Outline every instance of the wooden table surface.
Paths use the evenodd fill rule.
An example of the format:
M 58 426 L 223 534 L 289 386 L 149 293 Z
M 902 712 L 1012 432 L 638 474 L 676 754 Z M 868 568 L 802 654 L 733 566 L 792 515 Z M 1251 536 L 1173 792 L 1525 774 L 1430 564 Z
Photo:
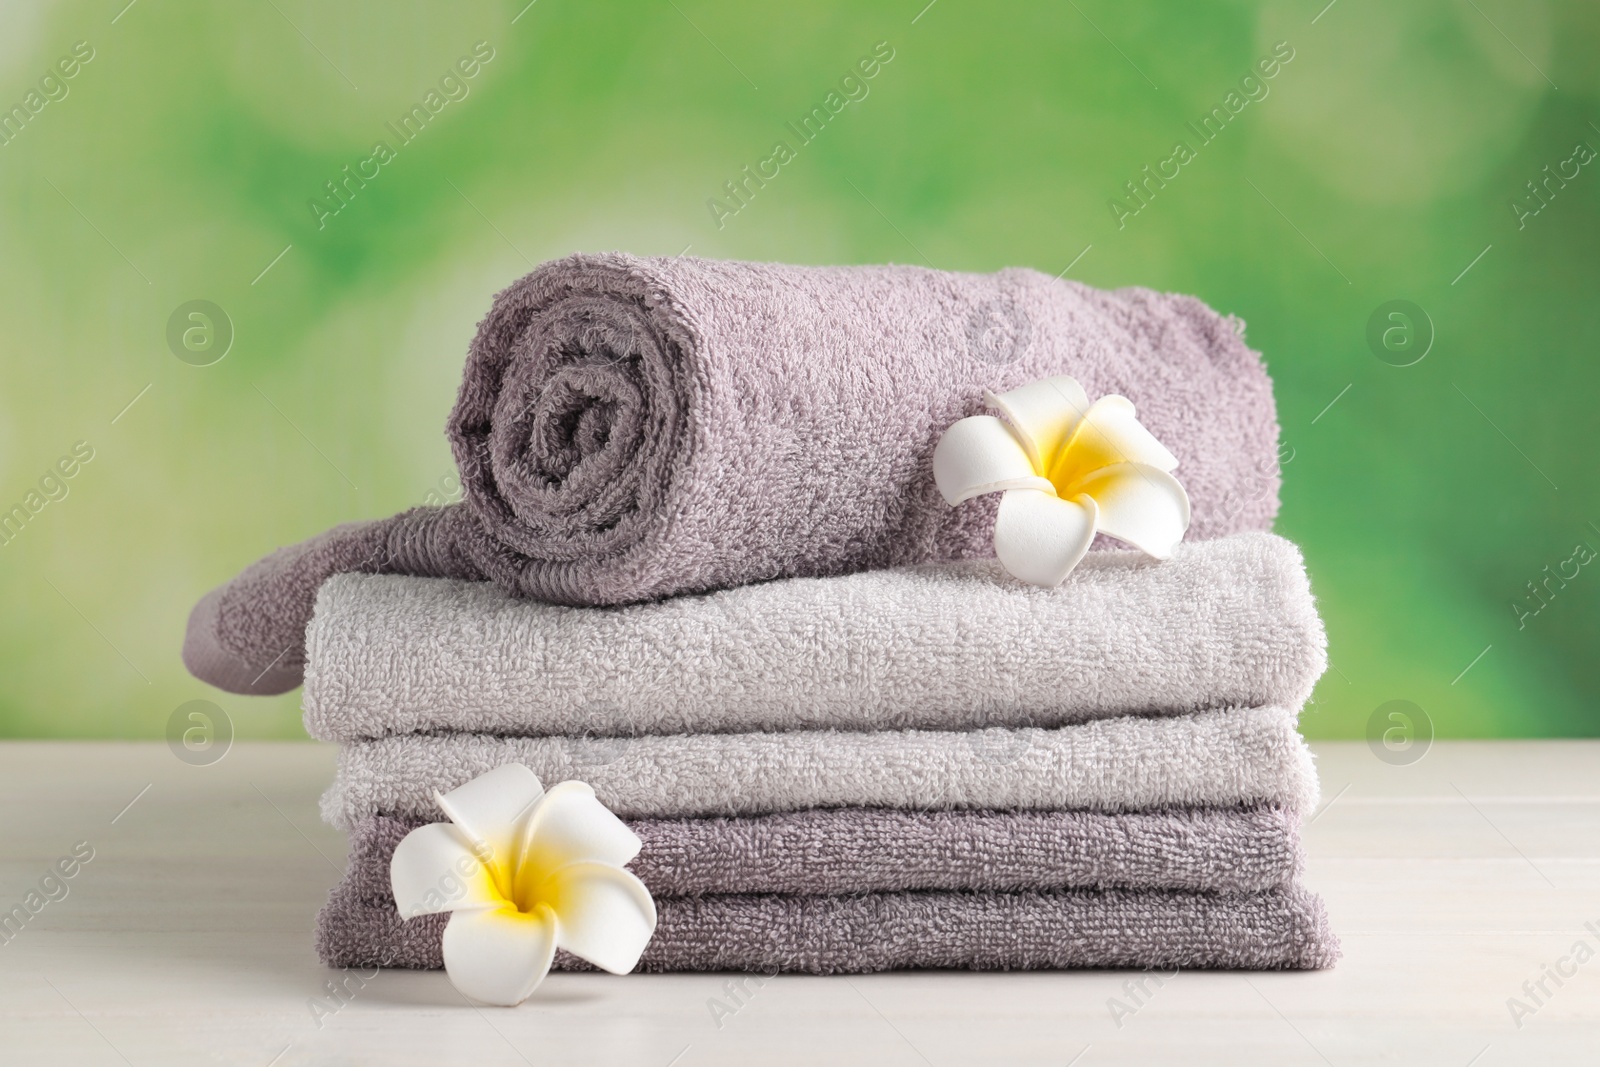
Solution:
M 315 1008 L 331 977 L 312 954 L 312 919 L 343 865 L 343 837 L 320 823 L 315 801 L 332 774 L 334 750 L 314 744 L 237 744 L 219 763 L 185 765 L 163 744 L 18 742 L 1 744 L 0 911 L 23 902 L 62 858 L 92 852 L 69 879 L 47 883 L 44 908 L 0 950 L 0 1064 L 113 1065 L 532 1064 L 668 1065 L 811 1063 L 932 1064 L 1342 1064 L 1473 1065 L 1600 1063 L 1600 742 L 1442 742 L 1410 766 L 1383 763 L 1362 743 L 1317 744 L 1325 802 L 1308 827 L 1309 883 L 1325 895 L 1346 956 L 1334 971 L 1308 974 L 1182 973 L 1137 999 L 1125 990 L 1129 972 L 909 973 L 841 978 L 781 976 L 735 1001 L 725 975 L 623 976 L 555 975 L 520 1009 L 474 1008 L 455 995 L 442 973 L 387 972 L 346 983 L 355 990 L 337 1012 Z

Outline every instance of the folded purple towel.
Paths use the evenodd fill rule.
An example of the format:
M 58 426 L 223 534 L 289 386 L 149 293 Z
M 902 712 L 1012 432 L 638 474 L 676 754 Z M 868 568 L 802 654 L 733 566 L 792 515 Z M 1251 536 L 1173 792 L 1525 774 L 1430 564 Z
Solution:
M 905 890 L 1045 890 L 1071 888 L 1147 888 L 1245 892 L 1285 885 L 1301 869 L 1298 818 L 1281 808 L 1262 806 L 1239 809 L 1181 809 L 1113 815 L 1086 811 L 1003 812 L 943 811 L 919 812 L 861 808 L 817 809 L 752 817 L 627 820 L 643 846 L 629 867 L 656 896 L 769 893 L 822 895 Z M 379 815 L 357 821 L 350 833 L 350 854 L 342 890 L 370 903 L 392 902 L 388 868 L 400 839 L 427 820 Z
M 833 728 L 854 731 L 1062 725 L 1131 713 L 1167 716 L 1232 705 L 1302 706 L 1326 665 L 1325 638 L 1298 549 L 1272 534 L 1250 533 L 1178 546 L 1171 559 L 1159 562 L 1131 551 L 1094 552 L 1056 589 L 1019 583 L 992 560 L 951 562 L 815 579 L 787 579 L 617 609 L 573 609 L 509 597 L 492 583 L 390 576 L 336 575 L 323 584 L 306 640 L 305 726 L 314 738 L 345 741 L 442 732 L 609 737 Z
M 847 974 L 910 968 L 1017 969 L 1070 968 L 1159 968 L 1318 969 L 1332 966 L 1340 954 L 1320 899 L 1296 885 L 1256 893 L 1216 894 L 1155 890 L 1070 890 L 1050 892 L 908 892 L 837 896 L 748 895 L 658 898 L 658 926 L 636 969 L 640 971 L 724 971 Z M 335 967 L 442 968 L 441 943 L 446 914 L 401 921 L 393 903 L 371 904 L 340 887 L 317 917 L 317 950 L 325 964 Z M 558 951 L 556 969 L 593 969 L 582 961 Z
M 1269 378 L 1235 326 L 1194 298 L 1130 289 L 1107 293 L 1020 268 L 979 276 L 902 266 L 809 267 L 604 254 L 574 256 L 542 266 L 498 295 L 472 344 L 448 432 L 465 490 L 465 503 L 344 526 L 263 559 L 202 599 L 191 617 L 183 658 L 196 677 L 235 692 L 278 693 L 299 685 L 314 594 L 327 576 L 346 571 L 494 580 L 512 592 L 562 604 L 613 605 L 785 576 L 823 576 L 918 562 L 992 556 L 993 495 L 949 509 L 934 487 L 929 457 L 944 428 L 983 407 L 982 395 L 1062 373 L 1074 375 L 1092 396 L 1118 392 L 1135 401 L 1141 421 L 1175 454 L 1193 506 L 1192 539 L 1268 527 L 1277 509 L 1277 425 Z
M 1280 708 L 1238 708 L 1175 716 L 1101 719 L 1054 729 L 918 730 L 861 732 L 823 731 L 646 736 L 637 738 L 509 737 L 464 733 L 410 734 L 341 746 L 336 775 L 320 803 L 325 821 L 348 832 L 363 817 L 386 814 L 433 819 L 440 814 L 434 791 L 447 792 L 507 762 L 523 763 L 546 785 L 575 778 L 593 786 L 600 801 L 623 819 L 756 815 L 815 808 L 872 807 L 905 810 L 1085 810 L 1115 812 L 1269 804 L 1305 815 L 1315 806 L 1318 788 L 1312 755 L 1297 730 L 1295 712 Z

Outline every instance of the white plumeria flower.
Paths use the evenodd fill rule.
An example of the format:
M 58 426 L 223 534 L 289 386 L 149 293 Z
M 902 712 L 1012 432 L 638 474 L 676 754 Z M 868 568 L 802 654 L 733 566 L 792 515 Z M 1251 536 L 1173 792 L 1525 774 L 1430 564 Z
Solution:
M 583 782 L 565 781 L 546 791 L 529 767 L 507 763 L 435 799 L 451 821 L 418 827 L 399 844 L 391 863 L 391 887 L 402 918 L 451 911 L 443 938 L 444 963 L 450 980 L 465 995 L 487 1003 L 510 1006 L 527 999 L 547 974 L 558 947 L 615 974 L 631 972 L 654 932 L 657 917 L 653 899 L 639 878 L 621 868 L 640 852 L 641 840 L 595 797 L 593 789 Z
M 996 555 L 1007 571 L 1023 581 L 1046 587 L 1057 587 L 1083 557 L 1098 531 L 1125 542 L 1158 559 L 1168 558 L 1188 527 L 1191 513 L 1187 494 L 1171 473 L 1179 461 L 1137 421 L 1133 404 L 1123 396 L 1107 395 L 1090 404 L 1083 388 L 1072 378 L 1059 375 L 1000 394 L 985 393 L 985 401 L 1005 419 L 984 415 L 962 419 L 948 429 L 933 452 L 935 484 L 951 507 L 981 494 L 1004 492 L 993 531 Z

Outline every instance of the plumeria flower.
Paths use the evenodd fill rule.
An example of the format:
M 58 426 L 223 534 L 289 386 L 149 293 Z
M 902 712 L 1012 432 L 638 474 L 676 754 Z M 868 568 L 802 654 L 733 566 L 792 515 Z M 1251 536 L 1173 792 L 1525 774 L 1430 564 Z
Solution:
M 1057 376 L 997 395 L 986 392 L 985 401 L 1002 416 L 979 415 L 963 419 L 948 428 L 934 451 L 933 466 L 937 487 L 951 507 L 984 493 L 1003 492 L 994 530 L 995 554 L 1008 572 L 1021 580 L 1045 587 L 1058 586 L 1083 557 L 1098 531 L 1161 559 L 1168 558 L 1191 522 L 1188 495 L 1171 473 L 1179 461 L 1137 421 L 1134 405 L 1122 395 L 1107 395 L 1090 404 L 1083 388 L 1071 377 Z
M 399 844 L 391 863 L 391 888 L 402 918 L 450 911 L 443 938 L 444 964 L 450 980 L 465 995 L 487 1003 L 512 1006 L 528 998 L 549 970 L 558 947 L 613 973 L 626 974 L 636 965 L 656 926 L 655 902 L 638 878 L 621 868 L 640 852 L 641 840 L 597 799 L 589 785 L 567 780 L 546 791 L 529 767 L 507 763 L 435 799 L 451 821 L 418 827 Z

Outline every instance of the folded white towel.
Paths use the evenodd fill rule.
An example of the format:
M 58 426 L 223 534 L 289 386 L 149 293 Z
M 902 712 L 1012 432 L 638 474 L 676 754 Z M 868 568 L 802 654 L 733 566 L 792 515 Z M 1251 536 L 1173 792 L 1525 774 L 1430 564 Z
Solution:
M 1297 732 L 1295 712 L 1271 707 L 1220 710 L 1175 717 L 1119 717 L 1052 729 L 856 732 L 827 731 L 649 736 L 627 739 L 501 737 L 481 734 L 408 735 L 343 745 L 335 781 L 322 799 L 324 819 L 344 830 L 376 814 L 443 819 L 433 797 L 509 761 L 525 763 L 547 784 L 574 778 L 589 782 L 604 803 L 622 817 L 744 815 L 813 808 L 859 806 L 905 809 L 1078 809 L 1113 811 L 1268 803 L 1306 814 L 1316 803 L 1317 785 L 1311 754 Z
M 340 573 L 322 585 L 309 631 L 304 700 L 306 728 L 314 737 L 340 741 L 444 730 L 499 734 L 600 736 L 798 730 L 966 729 L 993 725 L 1050 727 L 1127 714 L 1168 715 L 1232 706 L 1301 707 L 1326 665 L 1325 638 L 1297 547 L 1271 534 L 1253 533 L 1182 545 L 1163 563 L 1132 552 L 1091 553 L 1057 590 L 1025 585 L 1007 576 L 993 560 L 776 581 L 621 608 L 571 608 L 514 598 L 490 583 Z

